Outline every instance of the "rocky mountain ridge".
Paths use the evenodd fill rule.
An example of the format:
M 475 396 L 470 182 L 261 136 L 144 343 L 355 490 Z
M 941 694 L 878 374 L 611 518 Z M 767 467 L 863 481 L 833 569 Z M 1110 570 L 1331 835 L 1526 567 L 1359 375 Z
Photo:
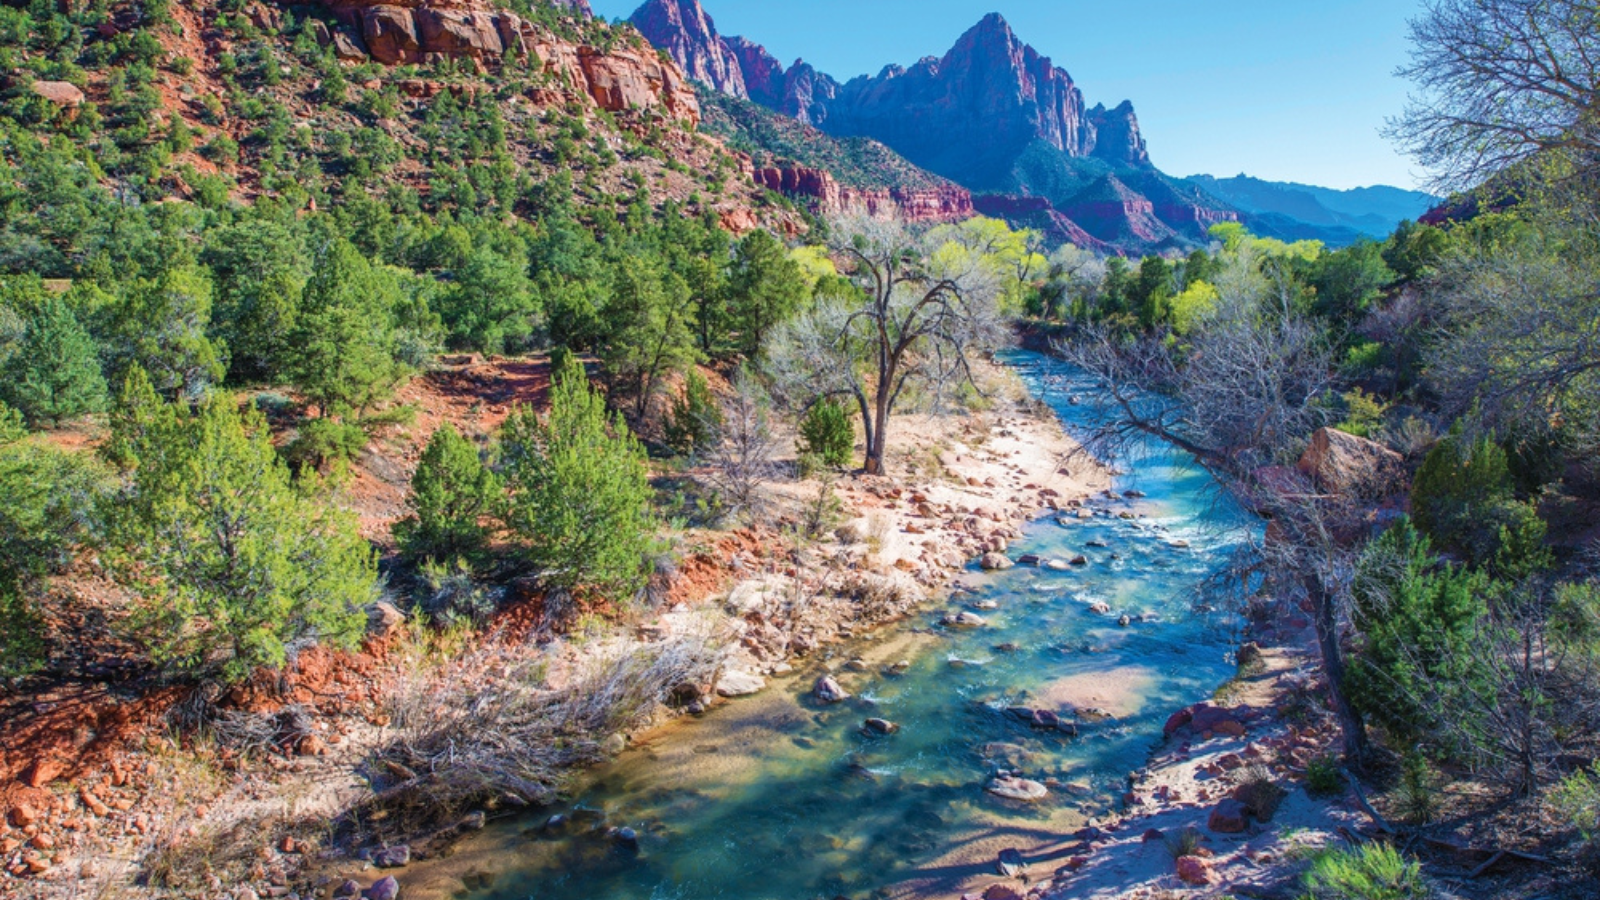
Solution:
M 1111 194 L 1139 194 L 1146 182 L 1166 180 L 1154 167 L 1132 103 L 1089 106 L 1069 74 L 1019 38 L 1000 14 L 989 14 L 970 29 L 942 57 L 926 57 L 908 68 L 890 65 L 874 76 L 860 76 L 842 83 L 801 60 L 786 68 L 758 43 L 743 37 L 722 37 L 698 0 L 647 0 L 630 20 L 648 40 L 680 63 L 689 76 L 720 94 L 747 99 L 835 137 L 876 139 L 914 164 L 977 194 L 979 208 L 1027 210 L 1016 222 L 1048 224 L 1051 237 L 1120 252 L 1145 252 L 1202 243 L 1210 223 L 1236 218 L 1232 207 L 1198 192 L 1159 191 L 1161 198 L 1127 196 L 1127 202 L 1108 202 Z

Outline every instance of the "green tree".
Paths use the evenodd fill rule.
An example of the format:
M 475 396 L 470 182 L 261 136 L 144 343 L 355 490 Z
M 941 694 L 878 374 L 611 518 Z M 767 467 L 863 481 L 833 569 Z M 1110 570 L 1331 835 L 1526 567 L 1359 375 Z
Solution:
M 1549 556 L 1543 545 L 1546 528 L 1532 503 L 1517 500 L 1507 452 L 1487 435 L 1470 442 L 1463 437 L 1459 425 L 1429 451 L 1415 477 L 1411 494 L 1413 515 L 1417 526 L 1445 548 L 1460 551 L 1475 565 L 1489 567 L 1499 575 L 1532 572 L 1548 564 Z
M 146 370 L 157 390 L 165 396 L 195 399 L 225 375 L 224 350 L 208 337 L 213 299 L 213 285 L 207 269 L 195 263 L 168 267 L 155 278 L 142 278 L 127 286 L 107 313 L 110 319 L 102 342 L 109 352 L 109 373 L 114 383 L 124 378 L 132 365 Z
M 113 436 L 135 463 L 126 489 L 105 505 L 108 558 L 118 580 L 142 597 L 132 624 L 156 662 L 181 670 L 238 681 L 259 666 L 281 666 L 291 643 L 311 637 L 338 646 L 352 646 L 362 633 L 363 607 L 376 596 L 375 554 L 360 536 L 354 515 L 296 490 L 260 416 L 252 410 L 241 415 L 226 396 L 209 395 L 193 410 L 186 404 L 165 404 L 146 383 L 130 378 Z
M 540 571 L 545 584 L 564 589 L 590 588 L 624 601 L 644 584 L 646 552 L 650 542 L 649 484 L 643 448 L 620 419 L 607 416 L 603 399 L 589 388 L 586 380 L 567 373 L 552 386 L 550 414 L 542 421 L 530 407 L 519 408 L 506 422 L 502 436 L 503 475 L 509 491 L 503 518 L 509 529 L 523 545 L 527 560 Z
M 293 340 L 294 351 L 288 374 L 324 416 L 343 406 L 363 408 L 386 395 L 403 376 L 406 368 L 395 359 L 393 311 L 402 291 L 392 273 L 367 261 L 347 240 L 335 239 L 318 255 L 303 294 Z
M 514 236 L 503 250 L 492 245 L 479 245 L 469 253 L 455 273 L 455 283 L 445 294 L 441 311 L 453 345 L 493 353 L 501 352 L 508 346 L 519 347 L 525 344 L 535 327 L 540 304 L 527 271 L 527 250 Z
M 749 233 L 737 244 L 729 275 L 727 289 L 733 328 L 738 332 L 738 350 L 748 357 L 756 355 L 772 329 L 798 312 L 808 293 L 805 277 L 798 263 L 790 257 L 784 245 L 769 233 L 759 229 Z
M 231 376 L 236 380 L 273 380 L 282 374 L 291 356 L 291 341 L 302 294 L 311 266 L 301 237 L 280 223 L 260 218 L 210 231 L 202 258 L 214 275 L 216 300 L 212 330 L 229 349 Z
M 10 404 L 32 424 L 48 421 L 54 425 L 63 419 L 103 410 L 106 398 L 106 385 L 101 373 L 95 343 L 62 298 L 49 294 L 22 317 L 22 336 L 0 370 L 0 399 Z
M 482 519 L 493 511 L 500 492 L 499 480 L 484 464 L 476 447 L 446 423 L 435 432 L 423 453 L 411 482 L 413 495 L 407 500 L 413 514 L 395 527 L 396 536 L 405 553 L 415 559 L 431 559 L 442 562 L 478 554 L 484 549 L 489 534 Z
M 682 455 L 690 455 L 713 446 L 718 439 L 722 423 L 721 410 L 712 394 L 705 378 L 696 369 L 690 369 L 687 375 L 684 394 L 674 399 L 665 430 L 666 444 Z
M 848 408 L 842 403 L 832 399 L 822 399 L 808 409 L 799 426 L 802 441 L 799 450 L 802 455 L 814 455 L 827 466 L 842 467 L 850 463 L 855 443 L 855 433 Z
M 686 281 L 668 270 L 657 259 L 628 255 L 614 261 L 611 295 L 601 313 L 609 331 L 599 349 L 614 403 L 624 397 L 632 399 L 634 420 L 643 420 L 664 376 L 696 362 L 698 355 L 691 329 L 695 308 Z

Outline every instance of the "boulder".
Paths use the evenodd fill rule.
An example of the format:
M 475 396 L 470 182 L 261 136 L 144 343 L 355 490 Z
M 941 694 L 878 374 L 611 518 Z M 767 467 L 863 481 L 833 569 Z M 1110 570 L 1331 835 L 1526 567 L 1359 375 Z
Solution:
M 987 620 L 973 612 L 963 611 L 945 616 L 941 621 L 946 627 L 967 629 L 972 628 L 980 628 L 987 625 Z
M 365 892 L 364 897 L 368 900 L 398 900 L 400 893 L 400 886 L 397 880 L 392 876 L 387 876 L 375 883 Z
M 1024 895 L 1011 886 L 997 883 L 989 886 L 982 895 L 982 900 L 1025 900 Z
M 1404 490 L 1406 483 L 1404 459 L 1401 455 L 1373 441 L 1324 426 L 1313 434 L 1308 447 L 1296 465 L 1298 470 L 1313 480 L 1320 489 L 1332 493 L 1364 499 L 1380 499 Z
M 1013 567 L 1014 563 L 1002 553 L 996 552 L 984 553 L 980 560 L 980 568 L 989 571 L 996 571 L 1005 570 Z
M 761 676 L 752 672 L 736 669 L 732 669 L 724 672 L 717 682 L 715 690 L 721 696 L 730 698 L 752 695 L 766 688 L 766 680 Z
M 29 85 L 32 92 L 53 104 L 64 109 L 77 109 L 86 99 L 84 92 L 73 84 L 63 81 L 56 81 L 38 80 Z
M 1221 801 L 1213 808 L 1208 817 L 1207 826 L 1212 831 L 1226 834 L 1243 833 L 1248 827 L 1249 813 L 1247 807 L 1238 800 L 1229 798 Z
M 401 6 L 377 5 L 362 10 L 362 32 L 368 49 L 375 60 L 388 65 L 421 62 L 423 49 L 415 17 L 412 10 Z
M 994 778 L 986 785 L 985 790 L 992 794 L 1003 798 L 1021 802 L 1037 802 L 1046 798 L 1049 792 L 1047 788 L 1039 782 L 1017 777 L 1004 776 Z
M 1210 884 L 1211 880 L 1210 864 L 1204 859 L 1199 857 L 1186 855 L 1176 858 L 1176 872 L 1179 880 L 1188 885 L 1200 886 Z
M 341 27 L 332 32 L 331 38 L 336 57 L 340 60 L 361 62 L 368 59 L 368 55 L 361 41 L 355 35 Z
M 818 679 L 813 690 L 813 696 L 823 703 L 832 704 L 841 702 L 850 698 L 851 694 L 842 688 L 838 682 L 831 677 L 825 676 Z
M 863 732 L 870 734 L 889 735 L 897 732 L 900 726 L 888 720 L 880 718 L 868 718 L 863 725 Z
M 377 601 L 367 606 L 367 631 L 369 635 L 381 638 L 390 636 L 402 627 L 406 620 L 406 616 L 397 606 L 387 601 Z

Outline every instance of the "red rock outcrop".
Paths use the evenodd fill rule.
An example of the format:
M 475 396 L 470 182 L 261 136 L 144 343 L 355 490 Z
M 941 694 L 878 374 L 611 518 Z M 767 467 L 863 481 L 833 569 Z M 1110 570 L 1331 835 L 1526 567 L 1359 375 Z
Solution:
M 613 112 L 660 108 L 673 118 L 697 127 L 700 117 L 699 104 L 681 69 L 646 49 L 625 43 L 609 51 L 563 42 L 512 13 L 490 8 L 485 0 L 403 0 L 376 4 L 365 0 L 324 0 L 341 27 L 316 29 L 319 40 L 334 45 L 341 59 L 373 59 L 388 65 L 427 63 L 439 58 L 464 57 L 493 65 L 507 54 L 536 55 L 543 66 L 561 74 L 566 85 L 600 107 Z M 532 99 L 553 104 L 567 98 L 561 90 L 540 89 Z M 562 5 L 579 15 L 589 15 L 585 0 L 570 0 Z
M 971 193 L 954 185 L 924 189 L 867 189 L 841 185 L 829 172 L 814 168 L 788 164 L 753 169 L 751 176 L 756 183 L 774 191 L 811 201 L 819 212 L 827 215 L 862 214 L 879 218 L 897 218 L 910 222 L 940 222 L 957 221 L 971 217 L 974 212 Z

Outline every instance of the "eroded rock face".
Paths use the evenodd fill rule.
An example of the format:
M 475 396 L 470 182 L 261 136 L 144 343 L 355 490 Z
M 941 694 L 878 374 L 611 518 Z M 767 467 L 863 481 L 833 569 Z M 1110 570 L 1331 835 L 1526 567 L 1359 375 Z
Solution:
M 567 101 L 572 92 L 611 112 L 659 108 L 672 118 L 696 127 L 701 117 L 698 102 L 682 71 L 676 65 L 640 48 L 624 45 L 607 52 L 558 40 L 512 13 L 494 8 L 485 0 L 397 0 L 376 3 L 365 0 L 323 0 L 339 23 L 333 30 L 319 22 L 313 25 L 320 41 L 333 44 L 340 58 L 350 60 L 373 59 L 387 65 L 423 64 L 439 58 L 469 58 L 493 66 L 509 54 L 538 56 L 540 63 L 562 74 L 571 91 L 540 89 L 534 101 L 553 105 Z M 560 0 L 559 4 L 580 16 L 591 16 L 586 0 Z
M 696 0 L 649 0 L 634 13 L 630 20 L 652 45 L 666 50 L 691 79 L 704 83 L 719 92 L 742 98 L 750 97 L 738 56 L 728 47 L 717 33 L 714 22 Z
M 974 211 L 971 193 L 954 185 L 925 189 L 862 189 L 842 185 L 824 170 L 792 164 L 753 168 L 751 176 L 756 183 L 771 190 L 812 201 L 820 212 L 830 216 L 856 214 L 877 218 L 898 218 L 914 223 L 960 221 L 972 217 Z

